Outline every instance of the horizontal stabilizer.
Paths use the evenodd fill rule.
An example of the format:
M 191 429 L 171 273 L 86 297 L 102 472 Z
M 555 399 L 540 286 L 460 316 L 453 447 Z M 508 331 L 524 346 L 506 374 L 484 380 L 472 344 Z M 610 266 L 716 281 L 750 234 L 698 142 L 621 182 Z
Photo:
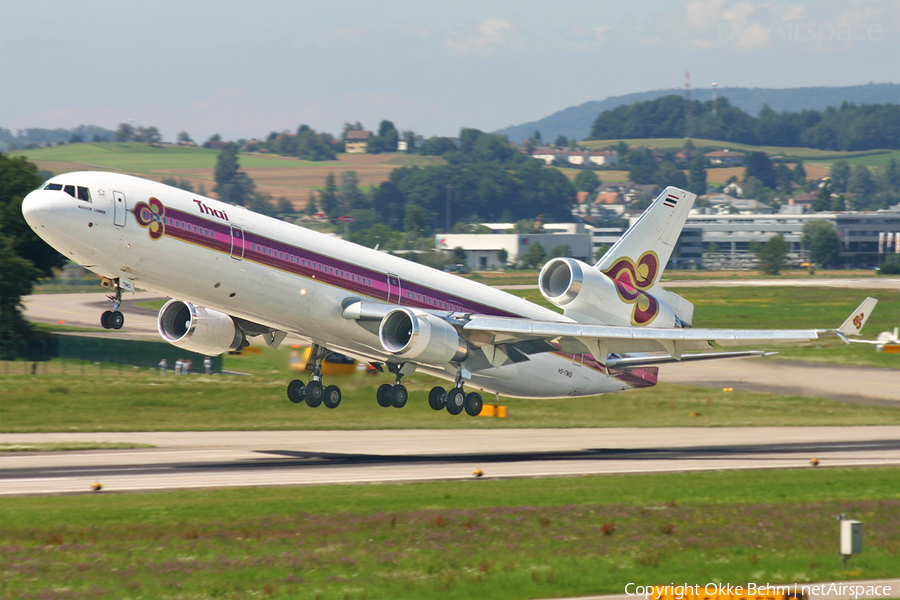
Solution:
M 764 351 L 738 351 L 734 352 L 700 353 L 683 355 L 679 358 L 664 355 L 660 356 L 643 356 L 619 358 L 612 358 L 608 359 L 606 366 L 610 368 L 626 368 L 655 365 L 670 363 L 679 363 L 697 361 L 716 360 L 768 356 L 775 353 L 768 353 Z

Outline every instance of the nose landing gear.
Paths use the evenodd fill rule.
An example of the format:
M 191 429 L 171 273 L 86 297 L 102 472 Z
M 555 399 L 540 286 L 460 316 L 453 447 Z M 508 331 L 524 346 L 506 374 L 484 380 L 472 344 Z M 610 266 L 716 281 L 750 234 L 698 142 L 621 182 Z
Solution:
M 115 294 L 108 296 L 109 300 L 113 303 L 113 311 L 103 311 L 100 319 L 103 329 L 113 329 L 117 330 L 121 329 L 124 324 L 124 315 L 118 310 L 122 300 L 121 293 L 120 278 L 112 279 L 104 278 L 101 284 L 103 288 L 114 290 Z

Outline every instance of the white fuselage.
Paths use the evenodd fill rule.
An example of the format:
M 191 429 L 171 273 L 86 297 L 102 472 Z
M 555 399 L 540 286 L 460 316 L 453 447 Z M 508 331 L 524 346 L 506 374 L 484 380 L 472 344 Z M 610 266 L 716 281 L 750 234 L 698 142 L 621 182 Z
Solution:
M 78 172 L 55 177 L 48 182 L 62 185 L 61 190 L 43 189 L 30 193 L 23 203 L 23 212 L 30 226 L 60 253 L 100 275 L 133 283 L 137 287 L 189 302 L 308 339 L 327 348 L 369 361 L 402 363 L 403 359 L 384 350 L 376 331 L 342 315 L 344 306 L 354 300 L 418 308 L 436 313 L 483 314 L 565 322 L 571 319 L 502 291 L 355 244 L 149 180 L 114 173 Z M 599 394 L 655 385 L 656 368 L 608 371 L 589 355 L 566 356 L 559 353 L 532 354 L 529 361 L 470 372 L 462 363 L 467 385 L 512 396 L 541 398 Z M 452 381 L 458 369 L 449 365 L 419 365 L 418 369 Z M 89 194 L 67 192 L 66 186 L 87 188 Z

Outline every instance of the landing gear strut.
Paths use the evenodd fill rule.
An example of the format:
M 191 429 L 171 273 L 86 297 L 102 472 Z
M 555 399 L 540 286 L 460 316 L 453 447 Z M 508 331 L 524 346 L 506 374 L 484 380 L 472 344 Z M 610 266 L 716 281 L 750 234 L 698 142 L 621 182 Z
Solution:
M 313 371 L 312 380 L 306 385 L 300 380 L 292 380 L 289 384 L 287 390 L 288 399 L 292 402 L 298 404 L 305 401 L 309 407 L 315 408 L 323 404 L 328 408 L 335 408 L 340 404 L 342 395 L 339 387 L 332 385 L 325 387 L 321 380 L 322 376 L 321 370 L 323 361 L 331 352 L 317 344 L 313 344 L 307 365 L 307 369 Z
M 388 364 L 388 368 L 391 373 L 395 374 L 396 379 L 394 384 L 382 384 L 378 389 L 376 393 L 376 400 L 381 407 L 387 408 L 391 407 L 398 408 L 403 408 L 407 404 L 409 395 L 406 387 L 401 384 L 401 380 L 404 374 L 401 372 L 404 365 Z
M 446 408 L 448 412 L 453 415 L 461 414 L 464 410 L 469 416 L 476 416 L 482 411 L 483 401 L 481 395 L 474 392 L 467 394 L 463 390 L 462 377 L 461 373 L 457 375 L 455 387 L 448 392 L 441 387 L 432 388 L 429 394 L 429 406 L 434 410 L 439 411 Z
M 122 295 L 119 278 L 114 279 L 104 279 L 102 285 L 108 289 L 114 289 L 115 294 L 108 296 L 109 300 L 113 303 L 113 311 L 104 311 L 101 315 L 101 324 L 104 329 L 113 329 L 117 330 L 121 329 L 124 324 L 124 315 L 118 310 L 122 299 Z

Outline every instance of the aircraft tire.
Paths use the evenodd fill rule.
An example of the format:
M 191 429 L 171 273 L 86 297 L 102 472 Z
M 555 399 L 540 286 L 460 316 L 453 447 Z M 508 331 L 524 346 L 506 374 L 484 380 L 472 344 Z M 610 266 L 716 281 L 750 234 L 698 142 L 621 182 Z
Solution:
M 110 312 L 112 313 L 109 319 L 109 324 L 112 329 L 117 330 L 121 329 L 124 324 L 124 315 L 119 311 Z
M 390 384 L 382 384 L 377 390 L 376 394 L 376 398 L 379 405 L 384 408 L 387 408 L 393 405 L 392 404 L 389 395 L 390 390 L 393 386 Z
M 446 408 L 449 413 L 453 415 L 459 415 L 464 410 L 466 397 L 465 393 L 462 388 L 452 388 L 447 394 L 446 401 Z
M 441 387 L 433 387 L 429 394 L 429 405 L 433 410 L 438 411 L 442 410 L 445 408 L 447 400 L 447 393 L 445 389 Z
M 465 399 L 465 410 L 468 415 L 473 416 L 477 416 L 481 412 L 483 405 L 483 401 L 480 394 L 473 392 L 467 395 Z
M 305 399 L 308 406 L 312 408 L 315 408 L 321 405 L 325 394 L 325 389 L 321 382 L 313 380 L 307 385 L 305 391 Z
M 100 320 L 101 324 L 104 329 L 112 329 L 111 323 L 112 313 L 111 311 L 104 311 L 101 315 Z
M 407 404 L 408 398 L 408 392 L 404 385 L 399 384 L 395 384 L 391 389 L 388 395 L 391 401 L 391 405 L 395 408 L 403 408 Z
M 302 381 L 294 379 L 290 382 L 287 388 L 287 398 L 293 403 L 298 404 L 303 402 L 305 397 L 305 386 Z
M 334 409 L 340 404 L 342 396 L 340 389 L 336 386 L 332 385 L 325 388 L 324 393 L 323 402 L 326 407 L 330 409 Z

